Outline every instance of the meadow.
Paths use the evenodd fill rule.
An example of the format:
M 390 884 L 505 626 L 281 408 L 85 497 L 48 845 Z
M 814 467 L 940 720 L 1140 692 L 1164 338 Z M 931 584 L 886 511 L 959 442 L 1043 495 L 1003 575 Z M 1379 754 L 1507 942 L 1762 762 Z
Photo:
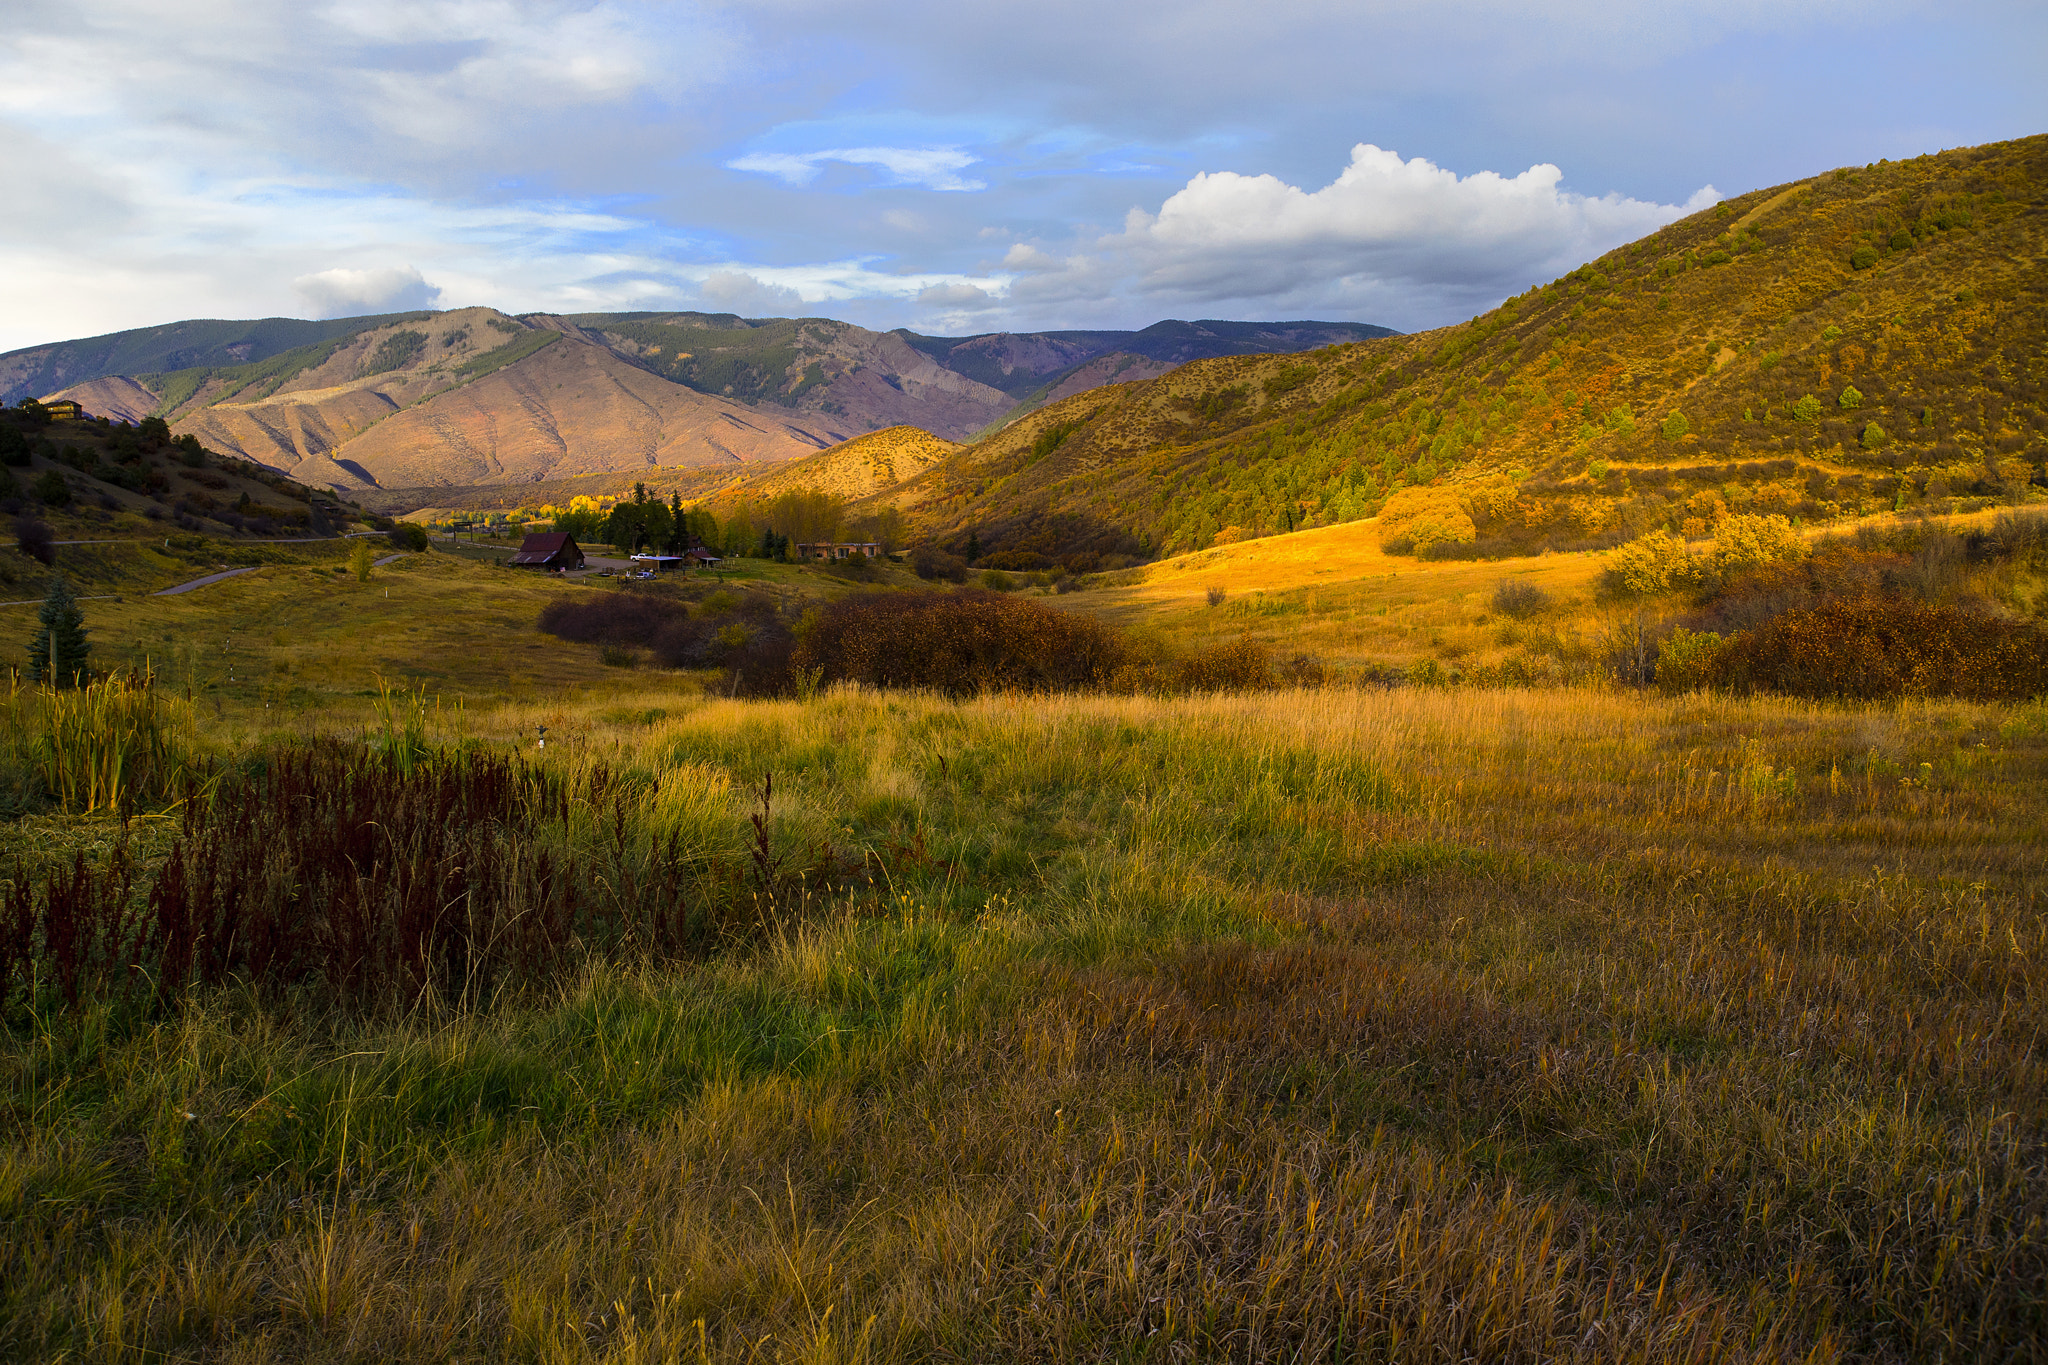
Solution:
M 11 1000 L 0 1073 L 0 1355 L 74 1359 L 876 1360 L 989 1359 L 1785 1360 L 2038 1358 L 2044 1333 L 2042 969 L 2048 958 L 2048 709 L 1945 703 L 1838 706 L 1585 688 L 1325 690 L 1185 697 L 938 697 L 837 688 L 798 702 L 718 699 L 687 678 L 603 670 L 568 649 L 515 685 L 453 701 L 340 686 L 378 660 L 330 658 L 336 690 L 288 709 L 237 682 L 171 705 L 172 743 L 241 774 L 314 733 L 413 754 L 421 770 L 480 753 L 625 795 L 571 810 L 545 837 L 599 889 L 660 838 L 721 907 L 716 934 L 689 945 L 578 944 L 553 976 L 479 998 L 440 993 L 352 1003 L 230 981 L 159 1005 Z M 179 819 L 35 813 L 4 827 L 17 883 L 110 855 L 147 872 L 181 836 Z M 265 646 L 306 680 L 313 650 L 370 640 L 378 579 Z M 280 582 L 223 586 L 268 628 Z M 5 723 L 18 748 L 35 722 L 17 695 Z

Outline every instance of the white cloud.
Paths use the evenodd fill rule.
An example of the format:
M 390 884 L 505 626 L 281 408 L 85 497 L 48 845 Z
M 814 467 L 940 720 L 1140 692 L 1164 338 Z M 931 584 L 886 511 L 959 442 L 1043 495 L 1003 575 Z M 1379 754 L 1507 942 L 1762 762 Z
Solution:
M 987 189 L 983 181 L 963 177 L 957 173 L 976 162 L 977 158 L 956 148 L 862 147 L 824 150 L 805 153 L 752 153 L 726 162 L 728 168 L 774 176 L 793 186 L 806 185 L 818 176 L 827 162 L 877 168 L 887 176 L 890 183 L 918 185 L 934 191 L 959 192 Z
M 1407 160 L 1370 144 L 1357 145 L 1346 168 L 1327 186 L 1307 191 L 1271 175 L 1199 173 L 1154 212 L 1132 209 L 1121 233 L 1105 236 L 1062 261 L 1025 242 L 1012 246 L 1004 266 L 1026 273 L 1013 292 L 1021 300 L 1047 304 L 1104 296 L 1105 288 L 1198 307 L 1229 304 L 1255 311 L 1299 307 L 1341 311 L 1366 306 L 1399 312 L 1398 326 L 1433 325 L 1481 307 L 1717 201 L 1718 192 L 1704 187 L 1685 205 L 1654 204 L 1619 196 L 1589 197 L 1564 190 L 1559 168 L 1541 163 L 1511 178 L 1485 171 L 1462 177 L 1421 158 Z
M 337 267 L 298 277 L 292 287 L 316 317 L 330 318 L 364 314 L 420 310 L 433 307 L 443 291 L 438 286 L 430 285 L 413 266 L 398 268 L 354 269 Z
M 805 301 L 795 288 L 767 283 L 749 273 L 733 270 L 712 272 L 698 287 L 702 300 L 714 310 L 754 317 L 784 315 L 801 310 Z
M 995 306 L 998 301 L 995 296 L 980 287 L 962 282 L 930 285 L 917 293 L 915 300 L 919 306 L 957 310 L 982 310 Z

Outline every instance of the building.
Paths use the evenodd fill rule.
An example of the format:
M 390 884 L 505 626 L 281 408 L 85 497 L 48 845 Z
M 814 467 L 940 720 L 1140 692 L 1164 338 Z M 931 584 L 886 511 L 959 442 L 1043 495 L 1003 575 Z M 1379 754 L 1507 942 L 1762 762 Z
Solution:
M 869 558 L 879 557 L 881 550 L 878 542 L 847 543 L 825 542 L 799 543 L 794 547 L 799 557 L 822 560 L 843 560 L 859 555 Z
M 684 551 L 683 558 L 689 565 L 707 568 L 717 567 L 722 561 L 722 557 L 702 545 L 693 545 Z
M 657 573 L 686 568 L 687 562 L 684 556 L 664 554 L 646 550 L 630 556 L 631 561 L 642 568 Z
M 83 420 L 87 415 L 79 402 L 69 399 L 56 398 L 42 401 L 42 405 L 49 418 L 53 420 Z
M 570 535 L 561 531 L 527 535 L 509 563 L 516 567 L 532 567 L 558 571 L 584 568 L 585 556 Z

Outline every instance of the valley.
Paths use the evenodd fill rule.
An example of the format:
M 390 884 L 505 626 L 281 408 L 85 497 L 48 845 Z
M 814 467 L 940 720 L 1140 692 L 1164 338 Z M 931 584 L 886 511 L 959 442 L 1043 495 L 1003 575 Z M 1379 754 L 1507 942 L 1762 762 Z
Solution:
M 0 358 L 7 381 L 73 394 L 103 421 L 29 404 L 0 411 L 0 629 L 16 659 L 0 735 L 0 1358 L 643 1361 L 1228 1360 L 1859 1362 L 2028 1359 L 2039 1353 L 2048 1239 L 2048 467 L 2042 262 L 2048 138 L 1841 170 L 1736 196 L 1458 325 L 1406 337 L 1254 323 L 948 338 L 717 314 L 506 315 L 484 307 L 320 323 L 189 323 Z M 558 574 L 507 562 L 534 532 L 572 535 L 591 564 Z M 654 579 L 615 571 L 636 548 L 717 555 Z

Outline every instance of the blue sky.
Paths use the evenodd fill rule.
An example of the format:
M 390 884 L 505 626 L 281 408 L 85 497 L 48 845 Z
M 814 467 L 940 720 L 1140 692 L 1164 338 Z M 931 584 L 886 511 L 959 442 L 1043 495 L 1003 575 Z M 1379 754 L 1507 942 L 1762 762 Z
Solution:
M 680 308 L 831 317 L 931 332 L 1144 325 L 1165 317 L 1326 318 L 1418 329 L 1457 320 L 1714 199 L 1823 170 L 2048 130 L 2048 5 L 1897 0 L 1686 0 L 1634 5 L 1463 0 L 968 4 L 953 0 L 638 3 L 634 0 L 13 0 L 0 42 L 0 349 L 189 317 L 321 316 L 426 306 L 565 311 Z

